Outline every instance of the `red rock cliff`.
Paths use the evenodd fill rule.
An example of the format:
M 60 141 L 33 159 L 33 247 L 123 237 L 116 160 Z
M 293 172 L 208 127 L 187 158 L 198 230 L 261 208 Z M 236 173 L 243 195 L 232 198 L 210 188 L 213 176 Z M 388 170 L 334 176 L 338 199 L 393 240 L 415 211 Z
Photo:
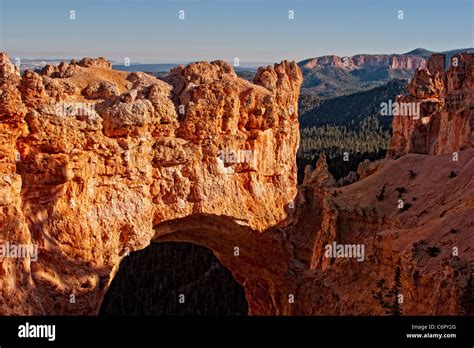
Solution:
M 474 54 L 463 53 L 452 58 L 449 69 L 444 71 L 445 59 L 444 55 L 432 55 L 428 62 L 427 68 L 418 70 L 408 88 L 409 95 L 397 98 L 397 103 L 411 104 L 420 109 L 419 115 L 405 115 L 395 116 L 393 122 L 393 136 L 389 148 L 389 156 L 400 156 L 408 153 L 431 154 L 445 154 L 474 147 Z

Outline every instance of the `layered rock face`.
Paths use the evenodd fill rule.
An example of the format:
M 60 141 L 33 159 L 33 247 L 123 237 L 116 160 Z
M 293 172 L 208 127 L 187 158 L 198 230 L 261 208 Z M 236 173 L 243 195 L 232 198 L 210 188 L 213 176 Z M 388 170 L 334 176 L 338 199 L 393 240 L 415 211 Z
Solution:
M 449 69 L 445 72 L 445 55 L 432 55 L 428 62 L 427 68 L 418 70 L 408 88 L 409 95 L 396 98 L 398 103 L 420 111 L 416 113 L 406 113 L 395 116 L 393 123 L 393 135 L 387 156 L 394 157 L 409 153 L 430 154 L 447 154 L 474 147 L 474 54 L 463 53 L 452 58 Z
M 251 83 L 238 78 L 225 62 L 195 63 L 174 69 L 163 82 L 146 74 L 113 71 L 104 59 L 87 59 L 20 75 L 5 55 L 0 55 L 0 244 L 37 246 L 39 253 L 0 259 L 0 314 L 97 314 L 103 298 L 123 258 L 131 251 L 145 248 L 150 242 L 175 241 L 190 242 L 208 247 L 244 288 L 251 315 L 473 314 L 474 226 L 474 149 L 463 145 L 455 162 L 451 155 L 410 154 L 359 167 L 362 180 L 338 188 L 322 155 L 315 169 L 307 167 L 304 184 L 297 188 L 295 159 L 298 142 L 297 100 L 302 78 L 297 64 L 286 62 L 260 69 Z M 410 88 L 411 98 L 430 99 L 447 114 L 437 134 L 446 134 L 447 140 L 437 140 L 445 147 L 451 146 L 465 123 L 454 121 L 465 108 L 456 98 L 467 98 L 471 79 L 462 69 L 444 84 L 444 64 L 434 59 L 414 79 Z M 398 154 L 415 151 L 403 148 Z M 443 88 L 456 92 L 446 95 Z
M 398 56 L 394 55 L 389 58 L 389 65 L 392 70 L 400 70 L 398 69 L 407 70 L 414 70 L 427 67 L 426 66 L 426 61 L 425 59 L 421 57 L 411 56 Z
M 348 70 L 361 69 L 368 69 L 388 67 L 392 70 L 414 70 L 426 67 L 426 60 L 421 57 L 405 55 L 384 55 L 386 54 L 370 55 L 361 54 L 349 57 L 342 57 L 333 55 L 329 56 L 324 56 L 313 58 L 303 62 L 301 66 L 304 69 L 312 69 L 318 67 L 330 66 L 348 69 Z

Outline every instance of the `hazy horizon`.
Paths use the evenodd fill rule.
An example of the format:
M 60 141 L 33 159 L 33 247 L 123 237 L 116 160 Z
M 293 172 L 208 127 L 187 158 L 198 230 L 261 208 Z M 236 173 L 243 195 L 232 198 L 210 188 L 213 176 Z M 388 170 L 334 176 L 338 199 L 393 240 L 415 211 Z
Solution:
M 450 0 L 403 0 L 392 2 L 373 0 L 325 0 L 321 1 L 301 0 L 231 0 L 227 1 L 207 0 L 164 0 L 156 1 L 134 0 L 78 0 L 73 2 L 56 0 L 0 0 L 0 51 L 6 51 L 11 57 L 32 58 L 40 60 L 78 58 L 88 56 L 103 56 L 118 63 L 129 57 L 131 64 L 164 64 L 219 59 L 231 61 L 237 56 L 241 62 L 261 63 L 278 62 L 284 59 L 299 61 L 309 58 L 326 55 L 351 56 L 358 54 L 403 54 L 420 47 L 432 51 L 446 51 L 454 49 L 473 47 L 472 0 L 458 0 L 455 7 Z M 185 10 L 185 19 L 179 19 L 180 10 Z M 75 19 L 70 19 L 70 10 L 75 11 Z M 294 19 L 289 19 L 289 11 L 294 11 Z M 399 19 L 399 10 L 403 11 L 403 19 Z
M 10 55 L 8 51 L 4 52 L 8 54 L 11 60 L 19 56 L 22 60 L 41 61 L 62 61 L 60 60 L 68 61 L 72 59 L 81 59 L 85 57 L 94 57 L 92 58 L 100 57 L 101 55 L 91 56 L 80 56 L 58 57 L 36 57 L 32 56 L 28 57 L 15 55 L 16 56 Z M 173 65 L 188 64 L 192 62 L 201 61 L 199 60 L 182 61 L 176 60 L 178 61 L 139 61 L 131 62 L 130 65 Z M 240 61 L 240 67 L 254 67 L 269 64 L 279 63 L 281 61 L 257 61 L 253 62 L 249 61 Z M 439 51 L 426 50 L 431 51 L 434 53 L 452 51 L 455 50 L 474 50 L 474 47 L 457 47 Z M 371 53 L 369 54 L 402 55 L 421 47 L 418 47 L 406 52 L 381 52 Z M 105 58 L 109 60 L 114 65 L 118 66 L 125 64 L 121 61 L 118 61 L 102 55 Z M 312 56 L 296 61 L 300 62 L 308 59 L 320 57 L 321 56 Z M 360 52 L 351 56 L 355 56 L 359 54 L 368 54 L 370 53 Z M 340 56 L 336 54 L 327 54 L 330 55 Z M 207 60 L 207 61 L 216 60 L 216 59 Z

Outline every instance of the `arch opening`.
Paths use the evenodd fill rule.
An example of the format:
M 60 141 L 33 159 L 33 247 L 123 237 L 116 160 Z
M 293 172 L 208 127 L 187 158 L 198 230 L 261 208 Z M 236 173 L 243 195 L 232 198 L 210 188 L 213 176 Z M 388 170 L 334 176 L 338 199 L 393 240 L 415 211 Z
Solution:
M 247 315 L 248 309 L 244 288 L 236 281 L 229 270 L 223 266 L 211 250 L 203 246 L 187 242 L 152 242 L 149 246 L 142 250 L 132 253 L 121 262 L 119 269 L 106 293 L 99 312 L 103 316 L 128 315 Z

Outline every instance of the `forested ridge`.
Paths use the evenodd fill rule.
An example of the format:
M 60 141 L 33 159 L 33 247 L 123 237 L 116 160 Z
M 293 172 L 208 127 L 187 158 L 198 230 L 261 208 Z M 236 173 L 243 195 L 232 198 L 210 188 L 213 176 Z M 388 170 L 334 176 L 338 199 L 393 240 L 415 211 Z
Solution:
M 390 140 L 392 117 L 380 116 L 380 104 L 389 100 L 395 101 L 397 95 L 405 93 L 407 84 L 404 80 L 393 80 L 385 85 L 371 90 L 326 100 L 322 100 L 317 97 L 304 95 L 300 96 L 300 107 L 299 112 L 300 116 L 301 138 L 297 156 L 299 181 L 302 181 L 305 165 L 310 164 L 314 166 L 321 153 L 325 152 L 330 170 L 337 179 L 346 176 L 351 170 L 356 171 L 358 164 L 365 159 L 376 160 L 384 157 Z

